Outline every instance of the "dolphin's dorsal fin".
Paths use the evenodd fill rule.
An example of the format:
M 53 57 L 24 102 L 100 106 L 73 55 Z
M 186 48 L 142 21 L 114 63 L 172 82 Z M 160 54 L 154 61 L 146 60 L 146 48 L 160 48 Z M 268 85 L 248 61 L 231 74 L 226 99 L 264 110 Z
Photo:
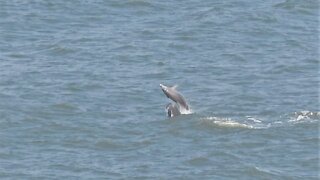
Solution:
M 172 86 L 172 89 L 176 89 L 178 86 L 179 85 L 176 85 Z

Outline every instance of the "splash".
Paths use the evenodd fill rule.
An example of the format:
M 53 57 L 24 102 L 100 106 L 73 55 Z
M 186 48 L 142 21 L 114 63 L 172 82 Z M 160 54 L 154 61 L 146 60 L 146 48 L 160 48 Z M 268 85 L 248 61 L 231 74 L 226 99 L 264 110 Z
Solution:
M 192 114 L 193 112 L 193 111 L 189 105 L 189 110 L 186 109 L 181 107 L 181 106 L 179 106 L 180 108 L 179 109 L 181 114 Z
M 298 123 L 305 122 L 309 122 L 316 121 L 320 120 L 320 112 L 315 112 L 307 111 L 307 110 L 305 111 L 295 112 L 293 116 L 293 117 L 290 118 L 288 122 Z

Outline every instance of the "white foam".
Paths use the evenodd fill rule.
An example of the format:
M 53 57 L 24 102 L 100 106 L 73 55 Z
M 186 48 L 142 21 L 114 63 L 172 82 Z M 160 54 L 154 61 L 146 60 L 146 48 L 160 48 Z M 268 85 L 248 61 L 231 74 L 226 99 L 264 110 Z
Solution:
M 294 113 L 294 117 L 293 117 L 287 122 L 299 122 L 310 121 L 319 120 L 320 116 L 319 117 L 320 113 L 320 112 L 303 111 L 299 111 L 301 112 L 296 112 Z
M 253 126 L 245 124 L 239 123 L 240 122 L 230 121 L 214 121 L 212 122 L 222 127 L 232 127 L 247 128 L 251 128 L 249 129 L 253 128 Z
M 261 123 L 262 121 L 253 117 L 249 116 L 246 116 L 248 120 L 253 121 L 255 123 Z
M 251 125 L 246 124 L 231 120 L 232 119 L 225 118 L 209 117 L 208 117 L 203 120 L 208 121 L 220 127 L 224 127 L 239 128 L 248 128 L 250 129 L 255 128 Z
M 320 112 L 301 111 L 299 112 L 295 112 L 293 116 L 292 115 L 292 114 L 288 116 L 280 117 L 280 120 L 277 120 L 273 122 L 261 120 L 251 116 L 246 116 L 245 120 L 240 118 L 240 120 L 236 120 L 228 118 L 209 116 L 211 117 L 205 117 L 200 119 L 200 122 L 205 124 L 206 125 L 219 127 L 234 128 L 238 128 L 259 129 L 267 129 L 273 127 L 286 126 L 291 123 L 293 124 L 319 122 L 320 120 Z
M 192 114 L 193 112 L 191 108 L 188 109 L 190 110 L 186 110 L 185 108 L 180 107 L 180 110 L 181 114 Z

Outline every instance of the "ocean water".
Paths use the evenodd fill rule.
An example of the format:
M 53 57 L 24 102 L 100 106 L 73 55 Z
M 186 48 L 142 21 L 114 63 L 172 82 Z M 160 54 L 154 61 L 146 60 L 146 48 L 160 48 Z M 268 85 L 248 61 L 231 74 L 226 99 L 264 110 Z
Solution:
M 70 1 L 54 0 L 1 0 L 0 8 L 0 179 L 246 179 L 320 179 L 319 140 L 320 111 L 319 102 L 319 0 L 287 0 L 265 1 L 234 0 L 226 1 L 188 0 L 184 1 L 126 0 L 80 0 Z M 191 107 L 193 113 L 171 118 L 166 118 L 165 105 L 170 101 L 159 88 L 160 83 L 167 85 L 179 85 L 178 90 L 184 95 Z

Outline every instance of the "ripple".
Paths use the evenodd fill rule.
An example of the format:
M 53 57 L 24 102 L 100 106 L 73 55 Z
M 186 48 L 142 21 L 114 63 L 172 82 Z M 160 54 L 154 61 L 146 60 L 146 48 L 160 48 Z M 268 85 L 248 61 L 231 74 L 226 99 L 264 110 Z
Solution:
M 203 166 L 210 165 L 210 159 L 206 158 L 208 157 L 199 156 L 198 157 L 194 157 L 186 161 L 185 163 L 192 166 Z
M 114 150 L 123 148 L 124 146 L 120 143 L 115 140 L 111 139 L 103 139 L 96 141 L 94 147 L 100 150 Z
M 121 2 L 117 1 L 114 1 L 112 4 L 113 7 L 122 8 L 149 8 L 153 7 L 153 4 L 148 1 L 144 0 L 130 0 Z

